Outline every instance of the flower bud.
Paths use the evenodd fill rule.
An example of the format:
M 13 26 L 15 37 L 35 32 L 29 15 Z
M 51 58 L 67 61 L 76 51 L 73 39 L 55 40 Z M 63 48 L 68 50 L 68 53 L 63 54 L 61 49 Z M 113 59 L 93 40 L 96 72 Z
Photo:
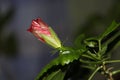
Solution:
M 41 41 L 53 47 L 54 48 L 60 48 L 61 47 L 61 43 L 55 32 L 53 31 L 51 27 L 50 27 L 39 18 L 34 20 L 33 20 L 31 25 L 29 29 L 27 31 L 31 32 L 34 36 L 35 36 Z

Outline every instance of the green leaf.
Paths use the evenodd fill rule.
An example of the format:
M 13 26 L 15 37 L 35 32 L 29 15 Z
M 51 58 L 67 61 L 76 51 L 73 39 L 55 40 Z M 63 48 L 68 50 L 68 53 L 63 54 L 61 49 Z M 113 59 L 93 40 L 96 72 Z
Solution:
M 81 53 L 73 52 L 71 54 L 71 51 L 65 51 L 62 53 L 63 54 L 59 56 L 59 61 L 61 65 L 70 64 L 68 63 L 75 61 L 73 60 L 78 60 L 78 58 L 79 58 Z
M 58 70 L 54 72 L 53 72 L 49 75 L 42 80 L 63 80 L 65 75 L 65 72 L 60 71 L 62 70 Z
M 119 46 L 120 38 L 120 32 L 114 36 L 109 40 L 105 43 L 108 44 L 108 47 L 106 52 L 109 52 Z
M 119 44 L 120 38 L 120 23 L 116 23 L 114 20 L 111 25 L 107 28 L 105 32 L 101 34 L 98 38 L 99 44 L 99 49 L 100 51 L 101 47 L 106 47 L 106 49 L 105 49 L 101 52 L 100 53 L 106 54 L 107 53 L 114 49 L 116 46 L 117 45 Z
M 103 39 L 105 37 L 113 31 L 118 27 L 120 26 L 120 22 L 119 24 L 114 21 L 113 21 L 111 25 L 109 25 L 111 26 L 107 28 L 106 31 L 99 36 L 99 39 Z
M 83 48 L 84 49 L 85 48 L 84 43 L 85 36 L 86 35 L 82 34 L 81 35 L 77 37 L 77 38 L 74 42 L 75 47 L 78 48 Z
M 41 72 L 40 72 L 35 80 L 41 80 L 48 75 L 49 75 L 53 72 L 58 70 L 59 69 L 61 68 L 59 66 L 63 67 L 68 64 L 74 61 L 74 60 L 78 60 L 78 59 L 80 56 L 80 54 L 75 52 L 68 51 L 64 51 L 60 53 L 63 53 L 59 55 L 61 56 L 59 56 L 53 60 L 43 68 Z M 51 72 L 50 70 L 53 69 L 53 68 L 55 69 Z
M 50 62 L 50 63 L 46 65 L 38 75 L 35 80 L 41 80 L 45 77 L 47 77 L 45 76 L 50 74 L 50 71 L 49 70 L 53 68 L 51 67 L 58 66 L 60 64 L 59 60 L 59 56 L 58 58 L 56 58 Z

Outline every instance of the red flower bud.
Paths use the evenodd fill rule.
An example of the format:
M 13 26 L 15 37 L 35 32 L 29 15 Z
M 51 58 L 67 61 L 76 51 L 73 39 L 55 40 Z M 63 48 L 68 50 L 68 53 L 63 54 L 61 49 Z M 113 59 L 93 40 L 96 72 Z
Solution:
M 56 34 L 50 27 L 39 18 L 37 19 L 32 21 L 32 23 L 30 27 L 27 31 L 28 31 L 34 34 L 34 36 L 36 36 L 39 40 L 48 44 L 55 48 L 61 47 L 61 43 Z
M 32 21 L 31 27 L 26 31 L 29 31 L 34 34 L 37 38 L 43 42 L 45 42 L 45 40 L 39 35 L 42 34 L 43 34 L 47 36 L 50 36 L 51 34 L 47 24 L 43 22 L 40 18 L 37 19 Z

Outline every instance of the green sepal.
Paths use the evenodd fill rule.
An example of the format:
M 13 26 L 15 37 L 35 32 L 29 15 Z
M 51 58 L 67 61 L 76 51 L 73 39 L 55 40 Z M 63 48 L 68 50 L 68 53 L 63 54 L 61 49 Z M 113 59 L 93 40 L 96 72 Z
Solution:
M 51 34 L 51 35 L 60 46 L 61 44 L 61 42 L 57 35 L 51 27 L 49 27 Z
M 40 34 L 40 36 L 44 39 L 45 43 L 53 47 L 54 48 L 60 48 L 62 46 L 61 43 L 61 42 L 56 34 L 52 29 L 53 28 L 49 27 L 50 33 L 51 33 L 50 36 L 44 34 Z

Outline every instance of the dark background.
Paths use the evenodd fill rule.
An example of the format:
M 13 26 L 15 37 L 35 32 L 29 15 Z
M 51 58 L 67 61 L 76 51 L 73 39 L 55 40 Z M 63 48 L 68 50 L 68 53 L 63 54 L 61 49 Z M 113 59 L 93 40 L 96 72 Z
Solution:
M 34 19 L 40 17 L 48 24 L 53 28 L 60 38 L 62 42 L 66 45 L 71 45 L 73 40 L 75 39 L 75 37 L 81 33 L 86 33 L 88 36 L 93 35 L 97 35 L 105 29 L 112 21 L 113 20 L 120 21 L 120 1 L 118 0 L 0 0 L 0 80 L 33 80 L 37 75 L 41 69 L 46 64 L 53 58 L 56 57 L 50 53 L 53 49 L 48 47 L 49 46 L 45 45 L 39 41 L 30 33 L 26 31 L 30 26 L 32 19 Z M 119 58 L 119 53 L 118 56 L 114 55 L 116 59 Z

